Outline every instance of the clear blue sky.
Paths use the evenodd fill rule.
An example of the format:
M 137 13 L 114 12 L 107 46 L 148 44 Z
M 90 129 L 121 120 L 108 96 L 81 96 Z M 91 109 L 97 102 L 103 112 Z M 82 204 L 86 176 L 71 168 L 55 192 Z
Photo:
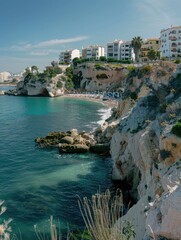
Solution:
M 115 39 L 130 40 L 135 36 L 141 36 L 142 38 L 159 37 L 161 29 L 177 25 L 181 25 L 181 0 L 88 0 L 0 0 L 0 71 L 20 72 L 28 66 L 37 65 L 41 70 L 45 66 L 50 64 L 51 60 L 58 60 L 59 52 L 66 49 L 77 48 L 81 50 L 82 46 L 94 44 L 98 44 L 106 46 L 106 43 Z

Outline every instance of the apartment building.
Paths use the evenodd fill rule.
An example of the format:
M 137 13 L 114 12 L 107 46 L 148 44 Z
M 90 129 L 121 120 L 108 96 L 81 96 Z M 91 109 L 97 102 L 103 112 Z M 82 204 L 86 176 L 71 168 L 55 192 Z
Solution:
M 123 41 L 125 42 L 121 43 L 120 48 L 120 59 L 118 60 L 133 60 L 134 62 L 135 58 L 135 55 L 133 49 L 131 45 L 131 41 Z
M 92 45 L 87 47 L 86 47 L 82 49 L 82 58 L 85 59 L 92 59 L 90 58 L 99 59 L 101 56 L 105 56 L 105 48 L 101 46 L 97 45 Z
M 107 58 L 116 59 L 116 60 L 120 60 L 120 47 L 123 42 L 122 40 L 115 40 L 115 41 L 107 43 Z
M 77 49 L 74 49 L 70 50 L 66 50 L 61 52 L 59 58 L 60 63 L 63 62 L 63 63 L 67 63 L 67 64 L 71 63 L 73 59 L 77 57 L 78 58 L 80 58 L 80 51 Z
M 131 41 L 115 40 L 115 41 L 107 43 L 107 58 L 109 58 L 117 60 L 134 60 L 135 57 L 132 46 L 131 45 Z
M 148 38 L 150 39 L 145 39 L 142 45 L 140 52 L 140 57 L 142 62 L 146 62 L 149 61 L 148 55 L 147 57 L 149 51 L 152 49 L 156 52 L 159 52 L 160 46 L 159 38 Z
M 176 27 L 172 27 L 165 29 L 161 30 L 160 35 L 160 47 L 161 57 L 173 59 L 181 58 L 181 26 L 174 26 Z

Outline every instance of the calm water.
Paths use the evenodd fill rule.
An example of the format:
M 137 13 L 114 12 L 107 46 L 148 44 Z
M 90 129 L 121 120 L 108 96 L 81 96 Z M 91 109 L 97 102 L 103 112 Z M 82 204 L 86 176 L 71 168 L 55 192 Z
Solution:
M 4 218 L 13 218 L 12 227 L 14 232 L 20 231 L 23 239 L 35 239 L 33 226 L 36 224 L 40 227 L 48 225 L 48 220 L 51 215 L 60 220 L 62 229 L 66 229 L 68 223 L 81 227 L 83 224 L 79 211 L 77 203 L 77 194 L 81 197 L 85 196 L 89 197 L 99 189 L 104 190 L 112 185 L 110 177 L 110 160 L 91 154 L 77 155 L 73 154 L 65 155 L 59 155 L 57 149 L 47 150 L 38 148 L 34 142 L 34 138 L 38 136 L 44 136 L 50 131 L 65 131 L 75 127 L 80 131 L 84 130 L 89 131 L 96 127 L 98 122 L 107 109 L 101 104 L 76 99 L 52 98 L 15 97 L 7 96 L 0 96 L 0 180 L 0 199 L 4 199 L 8 210 L 3 215 Z

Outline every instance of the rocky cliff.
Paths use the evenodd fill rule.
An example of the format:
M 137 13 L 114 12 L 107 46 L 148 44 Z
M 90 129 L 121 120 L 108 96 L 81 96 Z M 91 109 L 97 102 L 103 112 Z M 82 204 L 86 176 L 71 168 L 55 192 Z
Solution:
M 4 94 L 10 95 L 14 95 L 33 96 L 45 96 L 54 97 L 59 96 L 64 94 L 64 88 L 65 82 L 63 79 L 65 78 L 64 73 L 61 68 L 50 66 L 52 67 L 47 67 L 47 69 L 42 73 L 40 73 L 36 70 L 31 69 L 27 68 L 25 74 L 24 72 L 24 77 L 22 81 L 18 82 L 15 89 L 9 91 Z
M 82 63 L 75 67 L 74 68 L 74 74 L 76 74 L 79 79 L 80 83 L 80 88 L 89 91 L 98 91 L 96 90 L 102 91 L 106 91 L 107 89 L 112 90 L 122 86 L 122 82 L 125 77 L 128 73 L 127 68 L 122 67 L 120 64 L 115 65 L 117 64 L 89 63 Z
M 60 75 L 57 75 L 57 76 L 47 81 L 39 79 L 35 81 L 34 79 L 30 79 L 29 81 L 25 82 L 26 81 L 21 81 L 17 84 L 16 88 L 5 93 L 8 95 L 14 95 L 33 96 L 45 96 L 54 97 L 59 96 L 64 94 L 64 88 L 60 87 L 58 87 L 58 83 L 59 81 Z
M 111 154 L 113 161 L 113 166 L 112 177 L 114 180 L 127 181 L 131 187 L 130 193 L 137 203 L 129 209 L 126 215 L 121 218 L 120 221 L 129 220 L 134 226 L 136 233 L 136 240 L 147 239 L 172 239 L 177 240 L 181 239 L 181 227 L 180 229 L 181 218 L 181 124 L 179 123 L 181 119 L 181 65 L 176 65 L 169 62 L 161 62 L 155 66 L 146 66 L 139 68 L 132 68 L 123 83 L 124 91 L 118 109 L 114 110 L 113 115 L 106 123 L 95 132 L 97 139 L 101 142 L 111 141 Z

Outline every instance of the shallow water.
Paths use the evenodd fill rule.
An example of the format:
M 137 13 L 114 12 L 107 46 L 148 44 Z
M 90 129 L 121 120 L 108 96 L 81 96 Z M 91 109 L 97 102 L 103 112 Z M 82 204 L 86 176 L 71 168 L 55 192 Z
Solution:
M 61 222 L 61 229 L 67 228 L 67 223 L 82 227 L 83 223 L 78 207 L 77 200 L 79 195 L 81 197 L 85 196 L 89 197 L 100 188 L 104 191 L 107 188 L 112 186 L 110 175 L 110 160 L 93 154 L 87 154 L 79 155 L 74 154 L 60 155 L 56 149 L 42 149 L 37 147 L 34 142 L 34 138 L 38 136 L 43 136 L 52 131 L 65 131 L 75 127 L 80 131 L 89 131 L 96 127 L 105 112 L 106 107 L 98 103 L 83 100 L 62 98 L 17 97 L 7 96 L 0 96 L 0 159 L 1 163 L 0 172 L 0 198 L 4 200 L 8 210 L 2 216 L 6 218 L 13 218 L 12 226 L 13 232 L 17 233 L 20 230 L 23 239 L 35 239 L 33 226 L 36 224 L 41 227 L 46 225 L 51 214 Z

